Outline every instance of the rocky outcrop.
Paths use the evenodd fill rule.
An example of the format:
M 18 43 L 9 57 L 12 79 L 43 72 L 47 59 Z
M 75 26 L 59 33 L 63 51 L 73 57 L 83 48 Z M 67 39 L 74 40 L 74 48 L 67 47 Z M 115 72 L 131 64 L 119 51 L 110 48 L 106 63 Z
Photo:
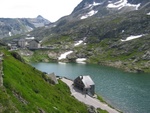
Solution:
M 150 60 L 150 51 L 146 51 L 144 55 L 142 57 L 143 60 Z
M 51 60 L 52 59 L 56 61 L 58 57 L 58 53 L 52 52 L 48 52 L 48 56 Z

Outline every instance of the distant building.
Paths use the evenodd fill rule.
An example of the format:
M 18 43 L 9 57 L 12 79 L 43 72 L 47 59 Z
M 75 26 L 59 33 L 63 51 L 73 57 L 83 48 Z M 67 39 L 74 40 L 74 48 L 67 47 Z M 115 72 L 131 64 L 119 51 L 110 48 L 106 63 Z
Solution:
M 36 49 L 40 48 L 40 44 L 39 41 L 35 40 L 30 40 L 32 41 L 28 42 L 29 46 L 28 45 L 29 49 Z
M 90 94 L 88 95 L 94 96 L 95 92 L 95 85 L 93 81 L 89 75 L 85 75 L 87 76 L 78 76 L 74 81 L 74 86 L 79 89 L 83 91 L 85 94 Z
M 28 42 L 24 39 L 20 39 L 18 42 L 19 47 L 24 48 L 26 47 L 27 43 Z

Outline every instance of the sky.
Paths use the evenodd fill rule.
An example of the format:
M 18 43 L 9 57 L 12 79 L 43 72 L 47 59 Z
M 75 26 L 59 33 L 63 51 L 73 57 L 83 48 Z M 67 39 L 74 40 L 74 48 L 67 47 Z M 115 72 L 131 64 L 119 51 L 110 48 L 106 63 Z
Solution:
M 58 20 L 58 19 L 62 17 L 70 14 L 73 10 L 82 0 L 0 0 L 0 18 L 34 18 L 40 15 L 52 22 L 54 22 Z

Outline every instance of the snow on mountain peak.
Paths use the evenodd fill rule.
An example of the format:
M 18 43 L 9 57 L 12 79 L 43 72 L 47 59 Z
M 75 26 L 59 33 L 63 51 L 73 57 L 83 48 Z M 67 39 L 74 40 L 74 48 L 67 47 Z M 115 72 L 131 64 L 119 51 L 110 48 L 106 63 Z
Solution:
M 150 11 L 149 13 L 146 14 L 149 15 L 150 15 Z
M 113 3 L 109 1 L 109 5 L 108 3 L 107 8 L 113 9 L 114 8 L 118 9 L 119 10 L 123 8 L 124 7 L 132 7 L 136 9 L 134 10 L 138 10 L 138 9 L 141 4 L 140 3 L 138 4 L 132 4 L 128 3 L 128 0 L 120 0 L 120 1 Z
M 93 2 L 93 6 L 97 6 L 102 4 L 103 3 L 99 3 Z
M 98 3 L 94 2 L 91 4 L 87 4 L 89 5 L 84 8 L 84 9 L 93 8 L 95 6 L 101 5 L 103 3 Z
M 90 12 L 80 18 L 81 19 L 85 19 L 96 14 L 98 11 L 91 10 Z
M 132 36 L 134 35 L 132 35 L 126 38 L 125 40 L 121 39 L 122 43 L 124 41 L 129 41 L 134 39 L 141 38 L 141 37 L 146 35 L 142 34 L 140 35 Z

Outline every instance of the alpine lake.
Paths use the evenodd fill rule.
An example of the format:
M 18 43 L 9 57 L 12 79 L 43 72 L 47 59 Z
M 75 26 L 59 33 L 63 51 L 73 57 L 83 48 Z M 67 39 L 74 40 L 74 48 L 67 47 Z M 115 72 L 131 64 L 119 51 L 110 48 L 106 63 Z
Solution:
M 39 70 L 43 72 L 50 73 L 54 73 L 59 76 L 66 77 L 70 79 L 74 79 L 78 76 L 83 75 L 90 75 L 93 80 L 95 84 L 96 89 L 95 89 L 97 94 L 101 96 L 105 101 L 113 107 L 117 109 L 118 109 L 124 113 L 150 113 L 150 73 L 129 73 L 115 68 L 104 66 L 92 64 L 87 64 L 67 63 L 30 63 L 32 66 Z

